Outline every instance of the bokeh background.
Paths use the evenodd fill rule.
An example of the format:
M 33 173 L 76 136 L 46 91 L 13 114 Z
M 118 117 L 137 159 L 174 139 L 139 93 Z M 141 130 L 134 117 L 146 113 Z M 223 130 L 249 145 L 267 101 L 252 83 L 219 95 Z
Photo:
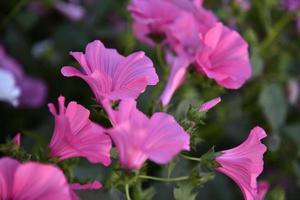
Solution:
M 268 137 L 265 141 L 268 147 L 268 151 L 265 156 L 265 169 L 260 179 L 269 181 L 272 187 L 266 199 L 275 200 L 298 200 L 300 195 L 300 109 L 299 94 L 300 64 L 300 26 L 297 30 L 297 19 L 299 15 L 299 11 L 290 12 L 280 0 L 252 0 L 240 5 L 239 0 L 211 0 L 205 2 L 205 7 L 213 10 L 222 21 L 229 26 L 239 31 L 249 43 L 253 74 L 252 78 L 240 90 L 234 91 L 222 89 L 212 81 L 198 75 L 192 71 L 182 86 L 176 93 L 169 108 L 168 112 L 181 119 L 190 105 L 198 105 L 202 102 L 218 96 L 222 96 L 222 103 L 209 112 L 201 131 L 201 137 L 206 141 L 201 143 L 197 149 L 199 156 L 215 144 L 216 151 L 231 148 L 241 143 L 247 136 L 252 127 L 257 125 L 262 126 L 268 132 Z M 18 132 L 22 132 L 22 142 L 26 150 L 35 153 L 46 147 L 53 131 L 53 120 L 47 108 L 47 102 L 56 102 L 58 95 L 63 94 L 69 101 L 73 100 L 78 102 L 91 110 L 93 120 L 106 125 L 108 124 L 99 113 L 91 91 L 83 81 L 75 78 L 64 78 L 60 73 L 61 67 L 65 65 L 78 65 L 69 55 L 69 51 L 83 51 L 87 43 L 99 38 L 107 47 L 116 48 L 122 54 L 127 55 L 135 51 L 142 50 L 152 59 L 158 72 L 163 70 L 157 59 L 159 52 L 142 44 L 132 35 L 130 14 L 127 10 L 128 0 L 81 0 L 65 1 L 65 3 L 73 3 L 80 7 L 72 11 L 78 13 L 82 17 L 71 16 L 56 5 L 60 1 L 50 0 L 0 0 L 0 43 L 11 57 L 16 59 L 28 75 L 40 78 L 45 81 L 48 89 L 47 99 L 41 108 L 32 109 L 20 107 L 16 108 L 6 103 L 0 102 L 0 133 L 1 143 L 12 137 Z M 242 199 L 239 189 L 230 179 L 217 173 L 215 179 L 197 190 L 197 199 L 224 200 Z M 81 158 L 75 169 L 75 177 L 84 179 L 96 178 L 104 182 L 108 178 L 110 171 L 99 165 L 91 165 Z M 155 87 L 148 87 L 147 91 L 139 98 L 139 107 L 146 113 L 151 113 L 152 105 L 157 101 L 163 85 L 161 84 Z M 81 193 L 82 199 L 121 199 L 125 196 L 117 189 L 105 188 L 100 191 L 89 191 Z M 174 199 L 173 194 L 174 184 L 166 184 L 150 182 L 145 188 L 152 184 L 156 189 L 153 199 Z M 180 160 L 173 174 L 180 174 L 189 169 L 190 164 Z M 160 175 L 166 173 L 164 168 L 150 163 L 150 168 L 153 174 Z M 184 192 L 181 197 L 177 195 L 176 199 L 185 199 Z M 148 191 L 150 195 L 145 195 L 144 199 L 149 199 L 152 193 Z

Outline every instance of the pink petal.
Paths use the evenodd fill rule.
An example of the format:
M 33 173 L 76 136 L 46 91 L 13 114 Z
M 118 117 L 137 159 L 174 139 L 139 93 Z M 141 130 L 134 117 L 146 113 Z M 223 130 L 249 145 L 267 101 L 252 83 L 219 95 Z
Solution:
M 20 164 L 19 162 L 15 160 L 8 157 L 5 157 L 0 159 L 0 199 L 6 200 L 4 199 L 10 199 L 13 193 L 12 188 L 13 188 L 14 178 L 15 171 L 16 171 Z
M 74 157 L 84 157 L 93 163 L 101 163 L 107 166 L 111 163 L 110 157 L 111 141 L 109 137 L 104 133 L 104 129 L 100 126 L 90 121 L 89 118 L 90 112 L 82 106 L 74 102 L 70 102 L 66 109 L 64 105 L 65 100 L 64 97 L 59 97 L 59 106 L 60 104 L 59 112 L 56 111 L 53 104 L 49 104 L 49 108 L 55 118 L 55 128 L 51 142 L 49 146 L 51 150 L 50 155 L 53 157 L 57 157 L 62 160 Z
M 148 133 L 146 141 L 144 145 L 145 150 L 150 160 L 160 164 L 165 164 L 171 160 L 179 153 L 183 150 L 190 151 L 189 140 L 189 136 L 184 130 L 176 121 L 172 116 L 165 113 L 155 113 L 151 118 L 148 125 L 147 124 Z
M 190 63 L 189 59 L 188 59 L 185 57 L 176 57 L 172 60 L 171 65 L 171 72 L 168 81 L 164 90 L 160 97 L 161 100 L 163 105 L 166 106 L 168 105 L 174 93 L 179 86 L 180 86 L 184 79 L 187 71 L 187 69 Z
M 149 159 L 160 164 L 164 164 L 170 161 L 178 153 L 183 150 L 189 150 L 189 136 L 179 125 L 172 116 L 164 113 L 156 113 L 150 119 L 137 109 L 134 100 L 123 100 L 120 104 L 118 109 L 115 113 L 116 118 L 114 126 L 108 131 L 118 151 L 120 162 L 123 168 L 126 168 L 132 170 L 140 169 L 148 158 Z
M 222 166 L 215 169 L 233 179 L 240 188 L 246 200 L 256 200 L 257 192 L 257 177 L 262 173 L 263 169 L 263 155 L 266 150 L 266 146 L 259 141 L 267 136 L 264 130 L 260 127 L 256 127 L 252 129 L 250 134 L 246 141 L 245 141 L 239 146 L 229 150 L 223 151 L 221 155 L 216 158 L 216 161 Z
M 210 110 L 210 109 L 214 107 L 221 102 L 221 98 L 220 97 L 216 97 L 218 98 L 215 98 L 207 102 L 203 103 L 200 107 L 199 112 L 206 112 Z
M 52 199 L 61 200 L 66 200 L 70 199 L 69 186 L 61 170 L 51 165 L 40 164 L 31 162 L 24 164 L 20 165 L 16 171 L 14 179 L 13 191 L 13 195 L 12 199 L 20 199 L 43 200 L 54 200 Z
M 251 67 L 249 59 L 248 46 L 246 41 L 236 32 L 227 28 L 220 23 L 216 23 L 214 27 L 209 30 L 204 36 L 204 44 L 206 45 L 202 50 L 198 52 L 197 57 L 196 56 L 198 70 L 205 73 L 208 77 L 216 80 L 218 84 L 226 88 L 231 89 L 238 89 L 250 78 L 251 74 Z

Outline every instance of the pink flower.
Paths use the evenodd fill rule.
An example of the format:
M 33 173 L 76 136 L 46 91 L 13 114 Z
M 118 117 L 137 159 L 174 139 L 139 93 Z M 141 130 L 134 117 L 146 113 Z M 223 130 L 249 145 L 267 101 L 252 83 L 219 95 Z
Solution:
M 265 197 L 269 189 L 269 187 L 270 187 L 268 182 L 266 181 L 259 181 L 258 184 L 257 188 L 258 194 L 258 199 L 256 200 L 264 200 Z
M 17 133 L 13 139 L 12 142 L 17 145 L 20 146 L 21 144 L 21 133 Z
M 215 98 L 207 102 L 203 103 L 200 107 L 199 111 L 202 112 L 206 112 L 213 108 L 214 107 L 221 102 L 221 98 L 220 97 L 216 97 L 218 98 Z
M 158 77 L 156 73 L 151 60 L 145 56 L 144 52 L 137 52 L 125 57 L 121 56 L 115 49 L 108 49 L 98 40 L 97 40 L 87 45 L 85 54 L 78 52 L 71 52 L 70 54 L 81 64 L 83 72 L 80 71 L 72 67 L 62 67 L 62 74 L 67 77 L 77 76 L 85 80 L 89 85 L 93 91 L 99 103 L 105 99 L 116 100 L 127 98 L 135 98 L 144 91 L 147 85 L 156 85 L 158 82 Z
M 150 34 L 155 35 L 165 35 L 168 27 L 177 17 L 181 10 L 170 1 L 166 0 L 132 0 L 128 7 L 128 9 L 131 13 L 134 19 L 133 28 L 134 26 L 134 32 L 138 38 L 142 41 L 150 45 L 154 45 L 154 42 L 149 38 Z
M 264 130 L 259 127 L 255 127 L 251 132 L 247 140 L 237 147 L 229 150 L 222 151 L 222 154 L 215 159 L 221 165 L 216 170 L 228 176 L 235 181 L 240 188 L 243 194 L 245 200 L 257 200 L 258 194 L 257 178 L 263 170 L 263 155 L 266 150 L 266 146 L 261 143 L 261 139 L 265 138 L 267 136 Z
M 220 23 L 216 23 L 216 25 L 205 34 L 202 36 L 205 47 L 203 50 L 199 51 L 196 58 L 197 62 L 197 68 L 200 72 L 205 74 L 210 78 L 215 80 L 218 84 L 226 88 L 231 89 L 236 89 L 240 88 L 251 75 L 251 67 L 249 59 L 247 42 L 236 32 L 224 26 Z
M 93 163 L 101 163 L 107 166 L 111 163 L 110 154 L 110 150 L 112 145 L 109 136 L 106 135 L 103 128 L 95 123 L 89 120 L 90 111 L 75 102 L 70 102 L 66 108 L 65 105 L 65 99 L 62 95 L 58 98 L 59 106 L 59 111 L 56 110 L 53 104 L 48 104 L 50 112 L 52 113 L 55 119 L 55 127 L 52 139 L 49 146 L 51 150 L 50 155 L 52 157 L 57 157 L 61 160 L 63 160 L 74 157 L 84 157 Z
M 120 160 L 122 167 L 132 170 L 140 169 L 145 161 L 148 159 L 159 164 L 164 164 L 168 162 L 182 150 L 189 150 L 189 136 L 173 117 L 165 113 L 155 113 L 150 119 L 136 108 L 136 102 L 133 100 L 124 100 L 120 103 L 119 108 L 115 113 L 115 120 L 117 123 L 108 131 L 118 151 Z
M 7 199 L 14 199 L 47 200 L 71 200 L 70 189 L 65 177 L 61 170 L 51 165 L 41 164 L 33 162 L 29 162 L 22 164 L 15 160 L 7 157 L 0 159 L 0 199 L 6 200 Z

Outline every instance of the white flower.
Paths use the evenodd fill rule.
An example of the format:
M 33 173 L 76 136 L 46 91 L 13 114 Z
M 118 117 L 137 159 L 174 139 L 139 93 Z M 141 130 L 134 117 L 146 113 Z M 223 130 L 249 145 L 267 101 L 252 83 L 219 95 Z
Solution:
M 21 91 L 19 87 L 17 86 L 15 78 L 13 75 L 13 74 L 6 70 L 2 69 L 0 69 L 0 101 L 8 102 L 14 106 L 18 106 L 19 103 L 18 98 L 20 97 L 21 93 Z

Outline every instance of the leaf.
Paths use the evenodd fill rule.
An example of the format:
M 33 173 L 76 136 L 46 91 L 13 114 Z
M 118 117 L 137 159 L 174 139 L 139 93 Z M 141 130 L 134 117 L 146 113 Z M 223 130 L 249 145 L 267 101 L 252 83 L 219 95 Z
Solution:
M 284 192 L 283 188 L 279 187 L 277 187 L 272 190 L 270 192 L 267 199 L 272 200 L 283 200 L 287 199 L 285 197 L 285 190 Z
M 195 193 L 194 190 L 195 188 L 190 184 L 185 183 L 181 183 L 177 185 L 179 186 L 175 188 L 173 192 L 173 193 L 175 200 L 195 200 L 197 195 L 196 191 Z
M 265 84 L 263 88 L 259 98 L 259 103 L 269 123 L 273 129 L 275 131 L 279 131 L 278 130 L 284 123 L 286 119 L 287 115 L 287 104 L 284 93 L 279 85 L 274 83 L 270 83 L 272 84 Z
M 132 195 L 132 199 L 137 200 L 151 200 L 154 196 L 156 193 L 155 189 L 153 188 L 155 187 L 150 187 L 146 189 L 143 189 L 141 185 L 142 184 L 135 184 L 132 188 L 133 190 Z

